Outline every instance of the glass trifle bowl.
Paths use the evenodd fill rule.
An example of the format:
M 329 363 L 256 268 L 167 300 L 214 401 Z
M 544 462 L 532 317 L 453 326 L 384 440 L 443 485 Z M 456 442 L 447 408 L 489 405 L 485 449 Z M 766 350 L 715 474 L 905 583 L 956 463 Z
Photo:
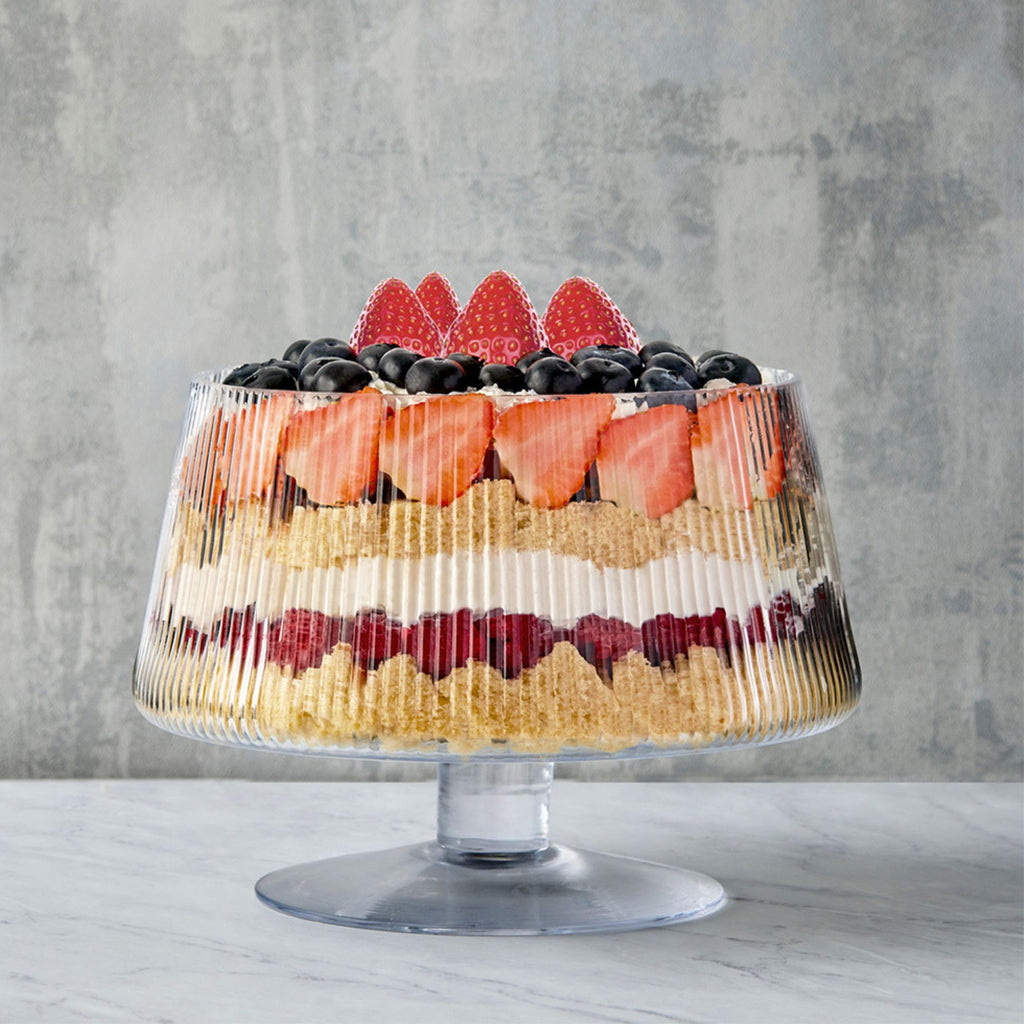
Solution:
M 310 754 L 431 761 L 438 764 L 437 838 L 408 848 L 284 868 L 258 881 L 263 902 L 295 915 L 340 924 L 408 931 L 505 934 L 618 930 L 665 924 L 710 913 L 725 900 L 720 884 L 698 873 L 556 845 L 549 840 L 546 809 L 556 761 L 663 756 L 795 739 L 832 727 L 852 711 L 860 693 L 860 676 L 802 383 L 790 372 L 764 369 L 761 383 L 684 392 L 557 395 L 477 393 L 426 396 L 365 389 L 349 395 L 262 390 L 224 384 L 225 371 L 194 379 L 174 471 L 134 679 L 135 697 L 146 718 L 169 731 L 216 742 Z

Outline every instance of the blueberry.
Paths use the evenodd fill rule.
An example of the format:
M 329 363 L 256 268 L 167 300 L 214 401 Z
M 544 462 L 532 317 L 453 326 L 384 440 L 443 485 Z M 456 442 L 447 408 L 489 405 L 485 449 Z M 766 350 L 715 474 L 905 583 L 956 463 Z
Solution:
M 540 394 L 571 394 L 584 392 L 583 381 L 577 369 L 567 360 L 558 356 L 547 356 L 533 362 L 526 371 L 525 376 L 526 387 Z
M 465 390 L 466 384 L 466 376 L 461 366 L 452 359 L 437 357 L 423 357 L 410 365 L 405 377 L 405 388 L 411 393 L 444 394 Z
M 314 358 L 304 363 L 301 368 L 298 375 L 298 386 L 299 390 L 306 391 L 312 390 L 312 381 L 317 372 L 324 366 L 331 362 L 336 361 L 336 357 L 328 355 L 323 355 Z
M 342 393 L 350 393 L 358 391 L 370 384 L 372 379 L 370 371 L 356 361 L 327 356 L 314 360 L 304 368 L 303 373 L 311 367 L 315 368 L 307 383 L 305 390 L 317 392 Z
M 694 366 L 693 358 L 682 348 L 674 343 L 664 340 L 660 340 L 645 344 L 640 350 L 639 355 L 645 366 L 655 356 L 668 353 L 682 357 Z
M 526 389 L 525 377 L 522 371 L 513 366 L 499 363 L 488 363 L 480 371 L 480 386 L 495 386 L 506 392 L 520 392 Z
M 297 379 L 300 368 L 298 362 L 294 360 L 278 359 L 269 359 L 265 365 L 275 366 L 286 370 L 290 373 Z
M 719 352 L 707 358 L 701 358 L 697 365 L 699 382 L 702 387 L 710 380 L 725 379 L 737 384 L 757 385 L 762 382 L 760 371 L 754 363 L 745 357 L 732 353 Z
M 383 380 L 400 387 L 404 386 L 407 372 L 412 365 L 422 358 L 418 353 L 399 347 L 397 347 L 383 354 L 378 361 L 376 372 Z
M 711 349 L 703 352 L 695 359 L 695 366 L 715 356 L 723 354 L 729 354 L 721 350 Z
M 302 351 L 311 343 L 309 339 L 301 339 L 291 343 L 285 351 L 282 358 L 286 361 L 297 362 L 299 361 Z
M 225 377 L 223 381 L 224 384 L 236 386 L 247 386 L 247 382 L 266 364 L 262 363 L 246 363 L 232 369 Z
M 629 349 L 615 345 L 588 345 L 578 350 L 571 356 L 571 361 L 574 366 L 578 366 L 584 360 L 590 358 L 603 358 L 618 362 L 626 368 L 635 379 L 642 371 L 643 364 L 638 354 Z
M 273 363 L 268 363 L 255 372 L 245 385 L 252 388 L 279 390 L 296 390 L 296 378 L 287 367 Z
M 583 382 L 583 390 L 589 393 L 617 393 L 633 390 L 634 378 L 630 371 L 619 362 L 606 358 L 593 356 L 582 360 L 577 364 L 576 368 Z
M 570 361 L 572 365 L 576 366 L 582 361 L 587 358 L 605 357 L 605 349 L 611 347 L 593 344 L 584 346 L 572 353 L 570 357 Z
M 546 347 L 525 354 L 516 362 L 515 367 L 525 374 L 528 368 L 535 362 L 541 359 L 551 357 L 557 355 L 550 348 Z
M 472 354 L 461 352 L 450 353 L 446 358 L 457 363 L 463 370 L 466 378 L 465 387 L 474 388 L 479 385 L 480 373 L 484 365 L 483 360 Z
M 693 387 L 682 374 L 664 367 L 653 367 L 644 371 L 641 375 L 638 382 L 640 390 L 646 392 L 671 391 L 692 391 Z
M 683 375 L 665 367 L 651 367 L 643 372 L 639 378 L 638 385 L 640 391 L 648 393 L 646 405 L 676 404 L 680 401 L 692 412 L 696 412 L 696 396 L 693 388 Z
M 256 363 L 247 363 L 233 369 L 224 379 L 224 383 L 236 386 L 294 390 L 298 375 L 298 367 L 294 362 L 274 359 Z M 283 381 L 285 374 L 290 378 L 290 382 Z M 274 381 L 282 381 L 279 385 Z
M 669 369 L 683 376 L 692 387 L 698 387 L 698 374 L 692 362 L 687 358 L 675 353 L 663 352 L 651 356 L 647 362 L 645 369 L 660 368 Z
M 308 344 L 302 351 L 298 361 L 300 369 L 313 359 L 328 355 L 337 358 L 355 360 L 356 356 L 354 351 L 348 344 L 337 339 L 329 338 L 321 338 Z
M 385 342 L 373 344 L 359 351 L 356 358 L 359 363 L 369 370 L 376 371 L 379 362 L 383 355 L 392 350 L 399 347 L 395 343 Z

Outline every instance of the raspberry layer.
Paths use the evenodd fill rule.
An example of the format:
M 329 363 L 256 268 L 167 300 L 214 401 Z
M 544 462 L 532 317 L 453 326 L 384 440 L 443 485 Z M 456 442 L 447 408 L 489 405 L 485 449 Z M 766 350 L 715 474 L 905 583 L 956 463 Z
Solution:
M 374 670 L 387 659 L 402 653 L 411 656 L 418 671 L 438 680 L 473 660 L 489 665 L 507 679 L 515 677 L 550 653 L 556 644 L 567 643 L 599 671 L 630 652 L 640 653 L 651 666 L 670 664 L 694 647 L 711 648 L 728 658 L 729 652 L 747 644 L 798 638 L 807 628 L 817 631 L 827 625 L 830 604 L 828 587 L 819 586 L 812 606 L 804 612 L 796 607 L 790 594 L 781 594 L 767 607 L 754 607 L 742 622 L 719 607 L 709 614 L 695 614 L 683 617 L 664 612 L 637 623 L 589 612 L 569 625 L 556 625 L 547 617 L 495 608 L 479 614 L 465 608 L 451 613 L 426 613 L 409 625 L 378 610 L 365 610 L 351 616 L 332 616 L 317 610 L 292 608 L 273 620 L 259 617 L 255 607 L 224 609 L 208 628 L 200 628 L 191 618 L 182 620 L 179 632 L 184 643 L 202 651 L 209 643 L 235 651 L 259 650 L 258 656 L 298 675 L 316 666 L 339 644 L 349 647 L 353 662 L 363 670 Z

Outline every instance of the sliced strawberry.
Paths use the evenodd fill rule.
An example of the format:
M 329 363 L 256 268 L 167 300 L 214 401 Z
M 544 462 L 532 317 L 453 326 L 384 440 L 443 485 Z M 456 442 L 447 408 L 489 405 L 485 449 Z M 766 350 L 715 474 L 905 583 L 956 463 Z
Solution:
M 265 494 L 275 482 L 280 436 L 293 412 L 293 398 L 283 393 L 268 396 L 234 413 L 226 420 L 219 470 L 229 498 L 238 499 Z
M 449 281 L 438 272 L 431 272 L 422 279 L 414 292 L 428 314 L 437 326 L 442 336 L 446 336 L 461 310 L 455 291 Z
M 751 508 L 754 499 L 771 499 L 780 492 L 785 474 L 785 467 L 776 395 L 760 389 L 739 385 L 712 395 L 707 403 L 698 407 L 696 425 L 691 436 L 691 449 L 697 496 L 701 503 L 711 508 L 742 509 Z
M 186 497 L 198 506 L 215 505 L 223 493 L 223 483 L 218 470 L 218 462 L 224 441 L 226 416 L 222 408 L 217 406 L 207 415 L 189 442 L 182 460 L 181 471 L 182 489 Z
M 515 277 L 504 271 L 496 271 L 487 276 L 477 287 L 466 306 L 452 325 L 445 343 L 445 352 L 463 352 L 477 356 L 487 363 L 515 364 L 523 355 L 546 346 L 547 341 L 538 316 L 524 288 Z
M 610 423 L 602 435 L 596 461 L 601 497 L 641 513 L 650 518 L 657 518 L 675 509 L 692 494 L 694 481 L 690 450 L 690 414 L 683 405 L 663 405 Z
M 224 495 L 233 501 L 266 494 L 276 479 L 279 438 L 292 412 L 293 398 L 282 393 L 268 395 L 231 413 L 217 407 L 212 411 L 191 443 L 183 461 L 184 491 L 199 504 L 214 504 Z
M 442 334 L 416 295 L 408 285 L 396 278 L 389 278 L 378 285 L 364 307 L 348 344 L 357 352 L 370 345 L 380 343 L 392 343 L 428 356 L 438 355 L 441 350 Z
M 477 394 L 438 396 L 406 406 L 385 421 L 380 440 L 379 467 L 408 498 L 435 505 L 448 505 L 466 491 L 480 472 L 490 443 L 494 407 L 486 396 Z
M 608 424 L 615 408 L 615 398 L 610 395 L 595 394 L 566 396 L 513 405 L 500 416 L 494 430 L 494 443 L 503 466 L 511 474 L 520 497 L 533 506 L 551 508 L 564 506 L 581 486 L 597 453 L 601 434 Z
M 378 462 L 378 441 L 383 411 L 383 396 L 377 391 L 368 389 L 361 392 L 345 395 L 330 404 L 299 413 L 292 418 L 283 436 L 282 451 L 285 472 L 304 488 L 312 502 L 331 505 L 357 501 L 372 488 L 377 476 Z
M 606 345 L 621 346 L 639 352 L 640 344 L 635 329 L 603 290 L 591 280 L 575 276 L 562 283 L 549 302 L 542 321 L 551 349 L 567 359 L 580 348 L 591 345 Z

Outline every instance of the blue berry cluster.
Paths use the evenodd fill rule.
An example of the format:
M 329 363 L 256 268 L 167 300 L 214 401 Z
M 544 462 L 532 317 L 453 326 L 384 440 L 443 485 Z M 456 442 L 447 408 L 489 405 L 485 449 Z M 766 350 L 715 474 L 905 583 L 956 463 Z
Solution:
M 737 354 L 711 349 L 695 359 L 671 341 L 657 341 L 646 344 L 637 352 L 615 345 L 589 345 L 578 350 L 568 360 L 545 348 L 529 353 L 513 365 L 484 362 L 476 356 L 458 352 L 444 357 L 423 355 L 391 343 L 373 344 L 357 353 L 346 343 L 330 337 L 313 341 L 301 340 L 290 344 L 281 358 L 239 365 L 225 376 L 224 384 L 253 388 L 336 393 L 356 392 L 369 385 L 374 375 L 391 384 L 415 394 L 449 394 L 491 386 L 510 393 L 529 391 L 541 394 L 688 392 L 702 388 L 711 380 L 724 379 L 739 384 L 761 384 L 761 373 L 752 361 Z
M 546 349 L 528 354 L 516 365 L 524 372 L 526 388 L 541 394 L 605 393 L 687 391 L 700 389 L 713 379 L 723 378 L 735 383 L 760 384 L 761 376 L 757 366 L 744 356 L 716 351 L 706 352 L 696 359 L 672 342 L 656 341 L 644 345 L 638 353 L 622 346 L 594 345 L 582 347 L 567 360 Z

